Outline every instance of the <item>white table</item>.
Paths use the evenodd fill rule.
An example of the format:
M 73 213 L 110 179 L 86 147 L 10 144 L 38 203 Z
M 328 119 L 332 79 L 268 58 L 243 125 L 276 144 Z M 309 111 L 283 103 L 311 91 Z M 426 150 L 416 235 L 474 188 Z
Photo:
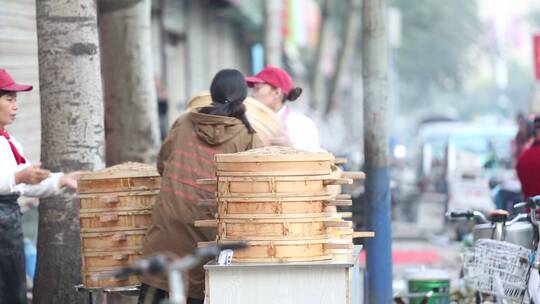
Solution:
M 318 303 L 325 304 L 349 304 L 350 285 L 350 278 L 354 276 L 350 270 L 354 266 L 352 262 L 341 262 L 323 261 L 304 263 L 251 263 L 233 264 L 225 266 L 218 265 L 212 261 L 205 265 L 206 275 L 206 295 L 205 304 L 305 304 L 314 304 Z

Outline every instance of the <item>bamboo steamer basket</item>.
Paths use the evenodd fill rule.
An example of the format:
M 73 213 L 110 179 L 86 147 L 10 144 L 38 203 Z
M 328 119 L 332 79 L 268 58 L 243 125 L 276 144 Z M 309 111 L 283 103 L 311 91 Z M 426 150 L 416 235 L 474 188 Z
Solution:
M 79 214 L 81 238 L 81 245 L 83 284 L 87 287 L 98 287 L 103 288 L 129 286 L 139 284 L 137 277 L 131 277 L 124 280 L 114 280 L 100 275 L 116 267 L 126 266 L 141 258 L 143 240 L 152 221 L 151 216 L 156 197 L 159 192 L 160 178 L 154 166 L 137 163 L 127 163 L 82 175 L 79 180 L 79 188 L 80 210 Z
M 137 247 L 142 247 L 144 238 L 147 232 L 147 226 L 142 228 L 133 228 L 124 230 L 118 229 L 114 231 L 94 232 L 82 232 L 81 237 L 82 245 L 86 252 L 101 251 L 105 248 L 116 249 L 126 248 L 134 246 Z
M 130 228 L 137 229 L 147 227 L 152 223 L 151 215 L 153 210 L 130 211 L 110 212 L 84 212 L 79 215 L 80 219 L 81 231 L 88 232 L 114 231 L 114 228 L 121 229 Z
M 298 262 L 313 261 L 328 260 L 332 258 L 326 251 L 327 239 L 312 239 L 310 240 L 287 240 L 265 241 L 248 241 L 248 247 L 242 250 L 235 251 L 233 258 L 233 262 L 246 263 L 256 262 L 261 263 L 269 263 Z M 218 241 L 225 244 L 228 241 Z
M 256 177 L 241 177 L 219 176 L 217 180 L 217 197 L 221 198 L 236 197 L 280 197 L 319 196 L 327 194 L 326 185 L 344 183 L 352 183 L 351 179 L 336 179 L 331 176 L 319 175 L 321 176 L 276 176 L 264 177 L 260 176 Z
M 91 252 L 85 252 L 82 254 L 83 262 L 86 266 L 86 270 L 93 271 L 98 270 L 104 267 L 121 267 L 128 266 L 139 259 L 142 254 L 142 249 L 139 245 L 138 247 L 125 248 L 107 251 Z
M 244 102 L 246 109 L 246 115 L 250 123 L 257 133 L 264 145 L 270 145 L 272 139 L 284 133 L 284 127 L 282 122 L 273 111 L 258 101 L 250 97 L 247 97 Z M 186 106 L 186 111 L 195 111 L 203 107 L 209 106 L 212 102 L 211 96 L 208 91 L 203 91 L 190 99 Z
M 328 175 L 332 173 L 332 169 L 335 159 L 332 154 L 324 152 L 309 152 L 295 149 L 290 147 L 271 146 L 230 154 L 215 154 L 216 166 L 216 175 L 219 176 L 301 176 L 320 175 Z
M 104 210 L 102 209 L 111 210 L 141 210 L 152 209 L 155 202 L 155 198 L 159 192 L 158 188 L 155 190 L 125 191 L 106 193 L 97 193 L 79 194 L 80 204 L 80 208 L 84 210 Z
M 269 220 L 255 221 L 247 222 L 243 220 L 221 220 L 218 225 L 218 233 L 221 240 L 300 240 L 318 238 L 327 238 L 325 230 L 326 227 L 322 221 L 281 220 L 273 222 Z
M 243 196 L 245 197 L 235 197 L 217 198 L 217 203 L 215 199 L 201 199 L 198 204 L 201 206 L 208 206 L 217 207 L 218 214 L 222 216 L 249 215 L 281 215 L 311 213 L 320 213 L 337 212 L 336 206 L 352 206 L 351 196 L 347 195 L 330 196 L 326 194 L 317 196 L 309 196 L 255 197 Z
M 224 240 L 298 240 L 321 239 L 328 237 L 325 223 L 331 214 L 322 214 L 301 214 L 305 217 L 289 218 L 284 217 L 268 218 L 220 218 L 217 224 L 217 230 L 219 239 Z
M 223 199 L 218 201 L 218 212 L 221 216 L 264 215 L 285 215 L 292 214 L 315 213 L 321 213 L 326 212 L 327 206 L 328 196 L 321 196 L 308 198 L 300 197 L 292 197 L 292 199 L 282 199 L 268 198 L 264 201 L 256 201 L 236 199 Z
M 342 219 L 342 217 L 348 215 L 341 213 L 309 213 L 307 214 L 296 214 L 282 215 L 278 214 L 273 216 L 265 215 L 230 215 L 228 216 L 220 215 L 218 219 L 208 220 L 199 220 L 194 223 L 196 227 L 217 227 L 217 235 L 219 240 L 298 240 L 321 239 L 329 238 L 328 228 L 336 227 L 335 222 Z

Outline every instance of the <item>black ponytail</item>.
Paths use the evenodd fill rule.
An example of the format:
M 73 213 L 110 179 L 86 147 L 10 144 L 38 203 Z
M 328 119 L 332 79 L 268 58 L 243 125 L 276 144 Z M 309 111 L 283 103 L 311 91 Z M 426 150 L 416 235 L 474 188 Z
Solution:
M 211 96 L 213 101 L 212 106 L 205 107 L 200 110 L 200 113 L 239 118 L 246 127 L 249 133 L 255 133 L 255 132 L 247 118 L 246 113 L 246 109 L 244 102 L 247 96 L 247 87 L 244 76 L 240 71 L 233 69 L 223 69 L 215 75 L 210 88 Z
M 289 93 L 289 94 L 285 96 L 285 100 L 292 101 L 296 100 L 302 93 L 302 88 L 298 87 L 294 87 Z

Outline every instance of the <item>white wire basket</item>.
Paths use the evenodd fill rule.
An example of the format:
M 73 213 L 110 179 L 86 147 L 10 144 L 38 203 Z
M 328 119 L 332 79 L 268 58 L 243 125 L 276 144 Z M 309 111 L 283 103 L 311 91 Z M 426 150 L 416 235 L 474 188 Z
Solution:
M 468 286 L 483 293 L 493 295 L 508 300 L 521 303 L 526 292 L 530 266 L 529 257 L 531 250 L 525 248 L 517 245 L 502 241 L 497 241 L 489 239 L 480 239 L 475 242 L 473 249 L 464 253 L 464 277 Z

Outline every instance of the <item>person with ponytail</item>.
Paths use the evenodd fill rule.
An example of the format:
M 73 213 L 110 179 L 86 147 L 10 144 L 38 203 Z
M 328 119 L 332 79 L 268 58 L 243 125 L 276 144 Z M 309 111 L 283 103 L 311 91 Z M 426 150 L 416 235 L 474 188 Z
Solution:
M 216 230 L 195 227 L 193 223 L 197 220 L 214 219 L 216 207 L 198 205 L 201 199 L 213 199 L 215 188 L 210 186 L 197 184 L 197 180 L 203 178 L 215 178 L 214 155 L 220 153 L 234 153 L 264 146 L 246 118 L 246 110 L 244 102 L 247 96 L 247 86 L 242 73 L 233 69 L 225 69 L 218 72 L 214 77 L 210 87 L 212 104 L 197 111 L 184 114 L 177 119 L 162 146 L 158 156 L 157 166 L 161 179 L 161 188 L 153 208 L 152 223 L 143 245 L 143 252 L 145 256 L 166 252 L 171 252 L 179 256 L 193 253 L 199 242 L 216 240 Z M 142 284 L 138 303 L 159 303 L 169 295 L 167 277 L 141 276 Z M 187 291 L 187 304 L 203 303 L 205 274 L 201 264 L 189 272 L 189 285 Z
M 272 143 L 276 145 L 283 145 L 292 146 L 298 149 L 315 152 L 321 150 L 318 131 L 314 122 L 307 116 L 291 110 L 286 104 L 287 101 L 295 101 L 301 94 L 303 90 L 299 87 L 294 87 L 292 78 L 286 71 L 280 68 L 271 66 L 267 66 L 255 76 L 247 77 L 246 80 L 247 85 L 252 88 L 252 92 L 251 96 L 276 112 L 284 124 L 286 133 L 281 136 L 274 139 Z

